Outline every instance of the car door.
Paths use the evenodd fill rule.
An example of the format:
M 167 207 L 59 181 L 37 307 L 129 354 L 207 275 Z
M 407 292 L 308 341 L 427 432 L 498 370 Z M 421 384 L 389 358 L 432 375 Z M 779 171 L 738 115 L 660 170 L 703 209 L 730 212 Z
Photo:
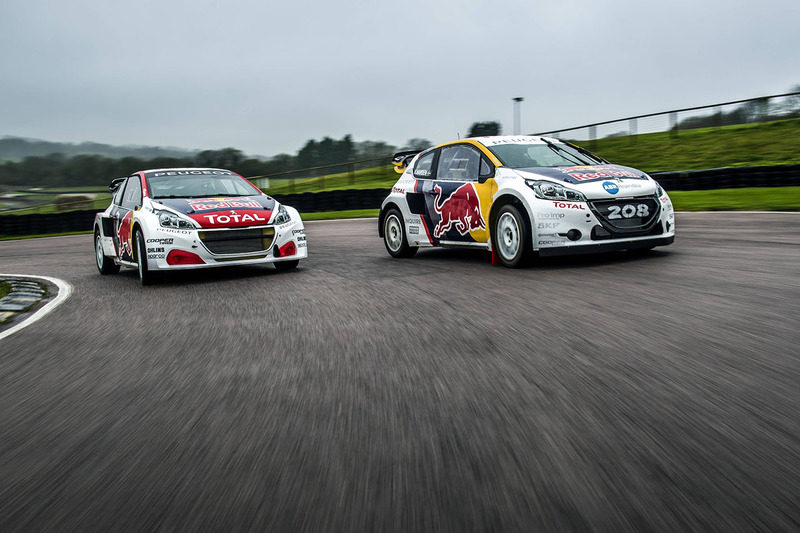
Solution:
M 128 178 L 124 185 L 124 189 L 119 198 L 119 204 L 116 204 L 117 198 L 115 194 L 115 204 L 112 209 L 112 216 L 114 220 L 115 233 L 113 237 L 114 242 L 119 258 L 124 261 L 133 262 L 131 226 L 133 213 L 135 209 L 141 206 L 142 202 L 142 187 L 140 177 L 136 175 Z
M 493 192 L 497 189 L 492 175 L 495 168 L 475 146 L 465 143 L 456 143 L 437 148 L 433 162 L 431 175 L 422 186 L 425 197 L 426 218 L 431 239 L 434 244 L 459 244 L 463 245 L 484 244 L 489 241 L 489 233 L 487 228 Z

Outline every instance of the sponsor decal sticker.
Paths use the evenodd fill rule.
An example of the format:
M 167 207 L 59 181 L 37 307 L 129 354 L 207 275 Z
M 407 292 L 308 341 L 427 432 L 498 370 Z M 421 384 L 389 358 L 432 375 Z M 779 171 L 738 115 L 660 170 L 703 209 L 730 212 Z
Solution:
M 199 211 L 230 208 L 250 208 L 261 209 L 262 205 L 256 201 L 252 200 L 237 198 L 208 198 L 204 199 L 192 199 L 188 201 L 192 209 Z
M 174 239 L 172 238 L 151 238 L 146 241 L 149 244 L 156 244 L 169 245 L 173 244 Z
M 167 176 L 196 175 L 236 175 L 230 171 L 220 170 L 180 170 L 178 171 L 167 171 L 155 172 L 151 174 L 152 177 Z
M 602 186 L 608 193 L 613 194 L 617 194 L 620 190 L 619 186 L 615 183 L 614 182 L 606 181 L 607 182 L 603 182 Z
M 542 219 L 563 219 L 566 215 L 563 213 L 537 213 L 537 218 Z
M 473 230 L 485 230 L 486 226 L 481 213 L 479 198 L 472 182 L 459 187 L 443 200 L 441 186 L 437 184 L 433 187 L 437 193 L 434 203 L 434 208 L 441 218 L 434 230 L 434 236 L 439 239 L 444 233 L 453 228 L 462 236 Z
M 260 212 L 250 212 L 240 213 L 232 211 L 228 214 L 210 214 L 191 217 L 197 220 L 199 218 L 205 227 L 224 226 L 241 226 L 257 224 L 266 224 L 269 219 Z
M 580 204 L 553 201 L 554 207 L 562 209 L 568 209 L 585 210 L 584 206 Z
M 419 226 L 409 226 L 408 230 L 409 232 L 409 234 L 419 234 Z
M 538 223 L 537 224 L 537 229 L 554 229 L 561 225 L 557 222 L 540 222 Z

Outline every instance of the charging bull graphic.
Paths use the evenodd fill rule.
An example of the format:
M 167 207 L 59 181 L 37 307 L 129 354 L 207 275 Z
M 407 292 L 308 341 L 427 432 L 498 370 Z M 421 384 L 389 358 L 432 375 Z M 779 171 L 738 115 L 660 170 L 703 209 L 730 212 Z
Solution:
M 440 238 L 444 233 L 454 227 L 460 235 L 464 235 L 473 230 L 487 229 L 481 213 L 480 201 L 473 184 L 468 183 L 461 186 L 454 191 L 446 199 L 442 199 L 442 189 L 438 184 L 433 187 L 437 194 L 434 201 L 434 208 L 441 218 L 435 228 L 433 233 L 436 238 Z

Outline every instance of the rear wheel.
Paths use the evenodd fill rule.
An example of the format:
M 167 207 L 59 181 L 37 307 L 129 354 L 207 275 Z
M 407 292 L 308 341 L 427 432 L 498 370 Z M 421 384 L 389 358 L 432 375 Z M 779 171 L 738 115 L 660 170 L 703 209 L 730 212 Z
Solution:
M 141 285 L 149 285 L 155 282 L 157 277 L 156 274 L 149 269 L 148 264 L 145 240 L 141 230 L 137 229 L 135 235 L 136 248 L 137 268 Z
M 291 260 L 289 261 L 279 261 L 274 263 L 275 268 L 280 271 L 284 271 L 294 269 L 299 265 L 299 260 Z
M 514 268 L 523 266 L 530 256 L 530 231 L 525 219 L 515 205 L 509 204 L 501 208 L 496 218 L 492 234 L 492 245 L 504 266 Z
M 409 246 L 401 213 L 396 209 L 393 208 L 388 211 L 383 223 L 383 229 L 384 243 L 387 250 L 392 257 L 399 258 L 411 257 L 418 251 L 418 247 Z
M 120 266 L 114 263 L 113 258 L 105 256 L 102 243 L 102 238 L 99 231 L 95 229 L 94 236 L 94 241 L 96 264 L 99 271 L 102 275 L 112 274 L 116 273 L 120 270 Z

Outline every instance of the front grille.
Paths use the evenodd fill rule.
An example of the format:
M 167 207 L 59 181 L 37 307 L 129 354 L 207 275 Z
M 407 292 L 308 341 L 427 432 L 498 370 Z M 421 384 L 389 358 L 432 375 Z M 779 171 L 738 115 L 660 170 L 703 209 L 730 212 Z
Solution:
M 647 235 L 653 227 L 660 214 L 660 202 L 653 196 L 631 198 L 589 201 L 589 206 L 604 228 L 613 236 L 626 236 Z
M 274 239 L 275 233 L 273 226 L 262 228 L 205 230 L 198 233 L 201 240 L 207 249 L 214 254 L 234 254 L 264 252 L 270 248 Z

